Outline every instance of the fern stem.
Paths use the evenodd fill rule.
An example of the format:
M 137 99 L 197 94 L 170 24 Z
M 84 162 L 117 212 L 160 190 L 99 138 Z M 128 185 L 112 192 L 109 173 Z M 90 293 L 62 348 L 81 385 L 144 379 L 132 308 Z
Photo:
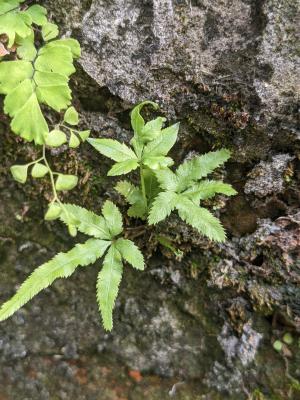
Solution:
M 147 201 L 146 190 L 144 178 L 143 171 L 143 167 L 141 163 L 140 166 L 140 172 L 141 186 L 143 198 L 145 203 L 147 209 Z
M 55 185 L 54 178 L 54 174 L 50 166 L 46 157 L 46 148 L 44 144 L 43 147 L 43 159 L 49 171 L 50 178 L 53 194 L 54 196 L 53 201 L 57 201 L 60 202 L 58 197 Z
M 53 202 L 57 201 L 66 214 L 66 215 L 69 219 L 70 215 L 69 212 L 59 198 L 55 185 L 54 176 L 55 172 L 53 172 L 48 162 L 46 155 L 46 147 L 47 146 L 43 145 L 43 155 L 42 159 L 43 159 L 49 171 L 50 178 L 52 189 L 53 194 L 53 198 L 52 202 Z

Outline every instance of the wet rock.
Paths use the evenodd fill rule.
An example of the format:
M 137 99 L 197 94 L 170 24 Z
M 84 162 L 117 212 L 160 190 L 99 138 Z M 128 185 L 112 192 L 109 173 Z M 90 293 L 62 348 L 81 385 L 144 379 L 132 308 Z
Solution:
M 285 174 L 288 168 L 289 164 L 294 158 L 288 154 L 279 154 L 274 156 L 270 162 L 266 162 L 262 161 L 256 166 L 252 169 L 250 173 L 248 174 L 249 178 L 246 183 L 244 190 L 246 194 L 253 194 L 258 197 L 265 197 L 269 195 L 279 193 L 284 190 L 285 182 Z
M 299 287 L 299 227 L 297 190 L 300 174 L 296 172 L 296 159 L 299 149 L 297 114 L 297 95 L 296 12 L 299 1 L 268 0 L 262 1 L 235 0 L 202 1 L 156 0 L 47 0 L 39 2 L 46 6 L 64 34 L 78 37 L 84 52 L 76 75 L 72 79 L 76 106 L 82 113 L 94 136 L 114 138 L 127 142 L 130 138 L 129 110 L 133 104 L 146 98 L 158 101 L 167 118 L 181 121 L 180 139 L 172 155 L 177 163 L 189 156 L 226 146 L 233 152 L 233 158 L 219 174 L 236 187 L 241 195 L 226 202 L 221 197 L 207 205 L 223 220 L 228 230 L 228 241 L 224 244 L 215 244 L 202 237 L 173 215 L 167 222 L 137 238 L 147 257 L 147 270 L 142 274 L 126 269 L 116 308 L 114 331 L 109 335 L 102 330 L 95 298 L 95 285 L 98 265 L 79 271 L 70 280 L 58 281 L 6 323 L 0 326 L 0 394 L 6 400 L 82 399 L 93 400 L 156 399 L 165 400 L 176 383 L 185 382 L 177 391 L 178 400 L 245 400 L 258 388 L 269 398 L 286 398 L 292 390 L 284 359 L 271 348 L 275 329 L 277 337 L 287 326 L 296 337 L 300 322 Z M 0 285 L 1 301 L 7 299 L 35 266 L 73 245 L 60 223 L 42 223 L 48 190 L 47 184 L 21 186 L 12 182 L 7 172 L 11 163 L 27 161 L 34 152 L 30 145 L 17 143 L 14 135 L 8 135 L 7 122 L 0 120 L 0 130 L 5 140 L 1 141 L 0 218 L 6 224 L 0 224 Z M 107 197 L 121 202 L 122 208 L 127 208 L 114 190 L 115 180 L 107 180 L 106 173 L 110 164 L 86 144 L 75 154 L 64 149 L 51 153 L 56 168 L 71 173 L 78 169 L 80 189 L 66 195 L 66 200 L 84 204 L 97 212 Z M 157 234 L 164 234 L 184 255 L 176 261 L 176 256 L 155 240 Z M 289 374 L 299 380 L 299 349 L 290 349 Z M 128 369 L 137 370 L 143 379 L 138 385 L 128 374 Z M 289 169 L 291 162 L 295 163 L 294 176 Z

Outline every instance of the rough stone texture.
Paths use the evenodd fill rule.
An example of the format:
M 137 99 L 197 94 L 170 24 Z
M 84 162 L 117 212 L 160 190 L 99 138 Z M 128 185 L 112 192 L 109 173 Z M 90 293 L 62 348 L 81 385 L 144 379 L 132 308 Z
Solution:
M 299 135 L 297 122 L 298 78 L 299 58 L 297 54 L 297 12 L 300 0 L 87 0 L 48 0 L 40 2 L 47 6 L 65 34 L 77 36 L 83 47 L 83 55 L 73 82 L 76 106 L 81 110 L 86 124 L 92 127 L 94 136 L 104 136 L 126 141 L 130 138 L 129 109 L 134 103 L 146 99 L 157 100 L 168 119 L 181 121 L 180 139 L 172 155 L 178 163 L 192 154 L 224 146 L 232 150 L 233 158 L 217 175 L 232 183 L 240 194 L 229 201 L 221 197 L 207 205 L 215 208 L 228 231 L 229 240 L 223 245 L 214 245 L 193 232 L 173 216 L 153 232 L 144 232 L 135 239 L 148 255 L 148 267 L 144 274 L 127 269 L 117 304 L 114 332 L 107 334 L 101 328 L 95 300 L 96 266 L 83 269 L 67 281 L 58 281 L 0 328 L 0 400 L 86 399 L 91 400 L 164 400 L 172 397 L 185 400 L 299 399 L 296 379 L 300 379 L 298 337 L 300 329 L 299 279 L 300 275 L 299 190 Z M 7 132 L 7 120 L 1 117 L 1 144 L 0 263 L 0 285 L 1 301 L 10 296 L 32 268 L 72 244 L 61 224 L 39 222 L 46 206 L 47 184 L 33 182 L 23 187 L 12 182 L 7 172 L 12 162 L 28 160 L 36 152 L 30 145 L 18 144 L 16 138 Z M 104 199 L 109 197 L 125 206 L 112 188 L 117 181 L 104 178 L 110 164 L 85 144 L 79 152 L 63 150 L 53 153 L 53 162 L 65 171 L 77 171 L 80 178 L 80 189 L 68 195 L 68 199 L 98 211 Z M 180 260 L 152 239 L 158 232 L 173 240 L 184 255 Z M 272 349 L 273 340 L 280 339 L 286 331 L 294 336 L 293 344 L 284 346 L 281 355 Z

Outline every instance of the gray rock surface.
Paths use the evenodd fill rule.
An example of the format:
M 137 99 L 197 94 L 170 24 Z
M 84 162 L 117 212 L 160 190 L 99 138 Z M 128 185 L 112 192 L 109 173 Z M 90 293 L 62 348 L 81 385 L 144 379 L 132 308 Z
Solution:
M 300 378 L 298 336 L 300 332 L 299 278 L 300 274 L 299 256 L 299 138 L 297 114 L 299 57 L 297 51 L 297 15 L 299 0 L 77 0 L 46 0 L 39 2 L 46 6 L 64 34 L 76 36 L 82 44 L 83 54 L 72 82 L 75 92 L 75 103 L 95 136 L 111 137 L 127 141 L 130 135 L 129 110 L 134 103 L 146 99 L 157 100 L 165 117 L 181 122 L 180 139 L 172 155 L 178 163 L 193 152 L 200 153 L 226 145 L 233 151 L 233 158 L 219 173 L 239 190 L 239 195 L 229 201 L 222 198 L 213 204 L 227 229 L 229 238 L 225 245 L 213 245 L 189 229 L 174 216 L 156 230 L 174 241 L 185 256 L 180 261 L 146 234 L 136 239 L 149 257 L 145 274 L 127 269 L 116 308 L 114 332 L 107 334 L 102 330 L 95 300 L 97 265 L 78 272 L 67 281 L 58 281 L 6 323 L 0 325 L 0 400 L 86 399 L 91 400 L 168 400 L 174 392 L 179 400 L 237 400 L 270 398 L 299 399 L 295 381 Z M 72 244 L 60 223 L 42 223 L 40 219 L 46 206 L 47 185 L 33 183 L 23 187 L 12 182 L 7 171 L 12 162 L 27 160 L 33 151 L 31 146 L 16 144 L 16 138 L 7 132 L 7 121 L 0 119 L 0 130 L 4 139 L 0 145 L 1 170 L 0 185 L 0 231 L 0 301 L 9 297 L 35 266 Z M 64 151 L 52 160 L 67 171 L 77 167 L 81 186 L 67 198 L 98 211 L 104 199 L 108 197 L 124 205 L 113 189 L 115 181 L 106 180 L 107 164 L 86 144 L 77 155 Z M 295 339 L 292 345 L 285 345 L 281 355 L 273 350 L 272 343 L 289 331 Z

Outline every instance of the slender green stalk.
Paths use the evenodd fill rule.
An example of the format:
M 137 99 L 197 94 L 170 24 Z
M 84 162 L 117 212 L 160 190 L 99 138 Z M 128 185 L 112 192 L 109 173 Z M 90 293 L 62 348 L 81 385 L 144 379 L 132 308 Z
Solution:
M 31 162 L 27 164 L 28 167 L 32 165 L 36 164 L 41 161 L 44 160 L 44 157 L 40 157 L 40 158 Z
M 57 201 L 68 217 L 69 213 L 64 205 L 60 200 L 55 186 L 54 175 L 60 175 L 57 173 L 52 171 L 51 167 L 50 166 L 46 157 L 46 147 L 47 146 L 43 145 L 43 156 L 42 158 L 49 171 L 50 179 L 53 193 L 53 197 L 52 202 L 53 204 L 56 200 Z
M 60 203 L 56 189 L 55 184 L 54 178 L 54 174 L 50 166 L 46 157 L 46 148 L 44 144 L 43 146 L 43 155 L 42 159 L 44 160 L 45 164 L 48 169 L 50 177 L 51 184 L 54 197 L 52 202 L 57 201 Z
M 147 201 L 146 190 L 144 178 L 143 171 L 143 166 L 144 165 L 140 164 L 140 172 L 141 186 L 143 198 L 146 206 L 147 208 Z

